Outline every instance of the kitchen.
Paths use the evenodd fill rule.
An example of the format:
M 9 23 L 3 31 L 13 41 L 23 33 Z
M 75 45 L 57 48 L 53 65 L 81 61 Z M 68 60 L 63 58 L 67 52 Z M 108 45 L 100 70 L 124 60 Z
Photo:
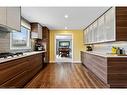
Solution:
M 98 7 L 94 8 L 90 7 L 88 9 L 84 7 L 82 10 L 97 9 L 96 11 L 101 13 L 95 15 L 94 18 L 90 18 L 85 14 L 89 19 L 88 23 L 80 31 L 73 28 L 75 30 L 68 29 L 56 30 L 52 30 L 49 24 L 45 25 L 41 24 L 36 18 L 32 18 L 32 16 L 38 17 L 36 15 L 32 15 L 36 12 L 43 9 L 43 7 L 38 8 L 14 7 L 0 7 L 0 53 L 0 77 L 0 87 L 3 88 L 36 88 L 40 87 L 45 88 L 112 88 L 127 87 L 127 65 L 126 67 L 127 59 L 126 53 L 127 47 L 126 49 L 127 43 L 127 32 L 126 34 L 127 26 L 127 7 Z M 54 60 L 54 50 L 55 52 L 54 45 L 54 38 L 56 34 L 62 34 L 65 33 L 69 33 L 73 34 L 74 42 L 73 40 L 74 46 L 73 45 L 74 55 L 72 64 L 66 63 L 56 64 Z M 65 20 L 69 19 L 66 14 Z M 74 12 L 77 8 L 72 8 Z M 55 9 L 60 9 L 59 7 Z M 71 72 L 74 71 L 74 73 Z

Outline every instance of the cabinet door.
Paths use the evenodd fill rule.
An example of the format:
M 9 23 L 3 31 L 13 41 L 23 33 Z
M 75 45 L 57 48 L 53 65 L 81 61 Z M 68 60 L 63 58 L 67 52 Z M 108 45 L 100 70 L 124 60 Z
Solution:
M 93 39 L 94 41 L 92 42 L 96 43 L 97 41 L 97 22 L 96 20 L 93 24 Z
M 93 43 L 93 26 L 91 25 L 89 29 L 90 29 L 90 36 L 89 34 L 90 43 Z
M 88 26 L 87 31 L 87 42 L 89 45 L 90 41 L 90 28 Z
M 38 36 L 41 40 L 42 38 L 42 27 L 39 23 L 38 25 Z
M 104 32 L 104 16 L 103 16 L 99 18 L 98 21 L 98 35 L 97 33 L 98 37 L 98 42 L 104 42 L 105 37 Z
M 106 37 L 106 41 L 115 41 L 115 10 L 116 9 L 112 8 L 105 14 L 105 27 Z
M 21 19 L 20 11 L 20 7 L 7 7 L 7 26 L 11 27 L 11 28 L 16 30 L 19 31 L 20 31 L 20 23 L 21 25 L 20 21 L 21 20 L 20 17 Z
M 87 42 L 86 39 L 87 41 L 86 36 L 87 38 L 86 33 L 87 29 L 83 30 L 83 41 L 86 45 L 87 43 Z
M 4 7 L 0 7 L 0 24 L 5 25 L 6 25 L 6 8 Z
M 87 28 L 85 32 L 86 37 L 85 35 L 86 38 L 85 41 L 86 39 L 86 44 L 90 43 L 89 42 L 89 35 L 88 31 L 89 33 L 89 28 Z

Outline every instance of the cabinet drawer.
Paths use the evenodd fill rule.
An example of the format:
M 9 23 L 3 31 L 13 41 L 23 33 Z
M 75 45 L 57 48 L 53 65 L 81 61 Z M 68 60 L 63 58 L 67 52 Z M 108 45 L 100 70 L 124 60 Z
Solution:
M 7 62 L 6 62 L 2 64 L 1 62 L 0 67 L 0 87 L 23 87 L 38 71 L 41 70 L 43 62 L 42 64 L 42 60 L 43 58 L 42 54 L 37 54 L 30 56 L 22 58 L 21 58 Z
M 41 66 L 39 65 L 33 68 L 34 69 L 27 70 L 21 73 L 15 77 L 14 77 L 0 86 L 0 87 L 7 88 L 8 87 L 9 88 L 13 88 L 17 87 L 20 88 L 24 87 L 27 83 L 27 82 L 31 80 L 31 79 L 37 72 L 41 70 Z
M 0 79 L 0 85 L 5 82 L 9 80 L 19 74 L 28 69 L 29 69 L 29 64 L 27 60 L 26 62 L 20 63 L 18 65 L 10 67 L 4 70 L 1 70 L 0 72 L 0 76 L 2 76 Z

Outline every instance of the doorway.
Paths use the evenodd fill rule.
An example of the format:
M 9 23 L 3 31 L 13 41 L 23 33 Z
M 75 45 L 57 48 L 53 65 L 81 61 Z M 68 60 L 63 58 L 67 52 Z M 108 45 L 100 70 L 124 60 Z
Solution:
M 55 62 L 58 63 L 65 62 L 72 63 L 73 59 L 73 38 L 72 34 L 67 34 L 69 35 L 56 35 L 55 38 Z

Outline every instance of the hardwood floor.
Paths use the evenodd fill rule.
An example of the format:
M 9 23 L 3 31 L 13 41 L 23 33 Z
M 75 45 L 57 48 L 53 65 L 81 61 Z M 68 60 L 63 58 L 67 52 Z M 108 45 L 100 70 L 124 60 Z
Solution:
M 107 88 L 107 86 L 99 80 L 94 75 L 89 73 L 85 67 L 81 64 L 73 64 L 65 63 L 61 63 L 59 64 L 50 64 L 44 69 L 35 76 L 25 87 L 28 88 Z

